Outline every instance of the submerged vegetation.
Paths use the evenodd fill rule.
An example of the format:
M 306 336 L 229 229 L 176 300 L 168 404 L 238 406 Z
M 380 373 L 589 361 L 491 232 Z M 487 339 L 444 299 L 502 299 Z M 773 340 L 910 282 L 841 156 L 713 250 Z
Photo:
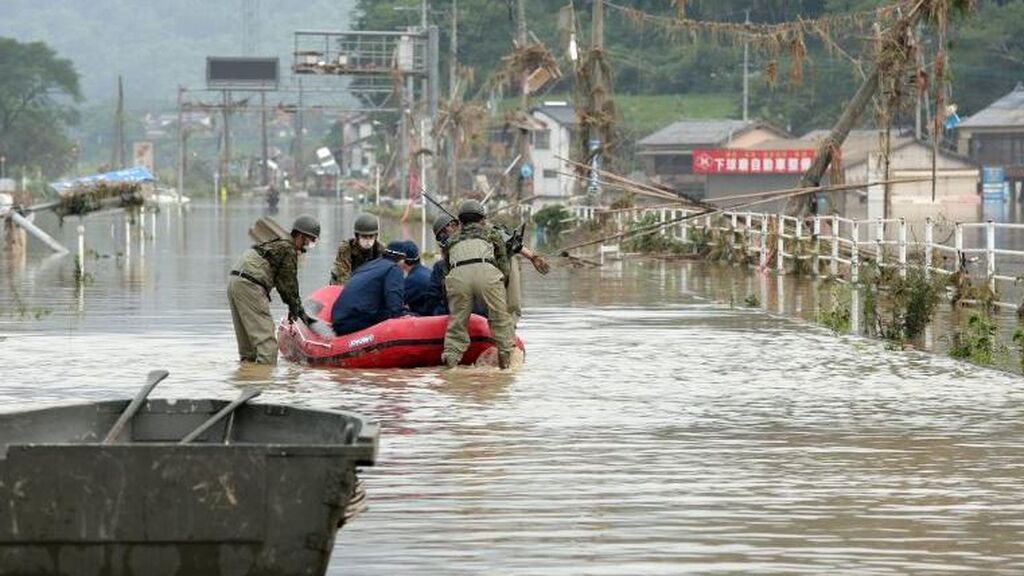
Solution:
M 949 355 L 955 358 L 964 359 L 976 364 L 986 366 L 995 364 L 1000 358 L 1008 353 L 1008 347 L 998 341 L 998 322 L 988 313 L 983 311 L 972 313 L 966 324 L 951 334 Z M 1019 342 L 1017 333 L 1013 339 Z
M 862 267 L 861 277 L 865 292 L 864 320 L 869 334 L 897 343 L 903 343 L 917 338 L 931 321 L 945 292 L 946 279 L 936 274 L 929 278 L 920 266 L 908 266 L 903 275 L 897 267 L 883 267 L 873 263 Z

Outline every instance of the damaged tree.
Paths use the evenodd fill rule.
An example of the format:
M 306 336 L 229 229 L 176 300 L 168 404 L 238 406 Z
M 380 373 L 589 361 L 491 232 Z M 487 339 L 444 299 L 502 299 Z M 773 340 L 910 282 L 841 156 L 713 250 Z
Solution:
M 886 34 L 880 38 L 875 65 L 845 108 L 829 134 L 819 145 L 813 164 L 801 178 L 800 187 L 819 187 L 825 173 L 836 157 L 846 138 L 880 88 L 885 87 L 881 105 L 886 122 L 886 139 L 892 110 L 899 106 L 902 94 L 900 88 L 910 65 L 917 66 L 917 44 L 912 31 L 920 21 L 926 21 L 934 26 L 940 41 L 944 41 L 951 11 L 965 15 L 974 9 L 975 0 L 904 0 L 896 20 Z M 942 84 L 947 68 L 944 47 L 941 43 L 933 65 L 933 78 L 936 111 L 942 110 L 943 96 Z M 807 199 L 797 197 L 789 202 L 786 212 L 796 215 L 806 215 L 811 207 Z M 932 132 L 933 147 L 937 147 L 941 117 L 937 112 Z M 927 86 L 921 79 L 926 77 L 923 70 L 916 70 L 917 90 L 926 90 Z

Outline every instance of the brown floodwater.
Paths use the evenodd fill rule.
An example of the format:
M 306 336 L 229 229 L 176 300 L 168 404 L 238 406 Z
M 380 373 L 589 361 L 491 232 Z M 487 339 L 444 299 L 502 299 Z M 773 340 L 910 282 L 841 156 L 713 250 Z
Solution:
M 9 411 L 55 403 L 132 396 L 150 369 L 165 368 L 172 373 L 154 395 L 233 397 L 241 386 L 259 385 L 262 400 L 358 411 L 382 424 L 378 465 L 364 471 L 371 507 L 339 533 L 329 574 L 543 574 L 820 573 L 877 574 L 1020 573 L 1024 568 L 1024 384 L 1019 377 L 919 351 L 890 351 L 880 342 L 832 333 L 799 318 L 818 305 L 812 289 L 779 287 L 772 276 L 730 272 L 696 263 L 622 262 L 596 269 L 557 268 L 545 279 L 527 271 L 526 312 L 518 330 L 527 347 L 526 364 L 512 373 L 487 368 L 354 371 L 313 369 L 284 362 L 271 370 L 238 365 L 225 291 L 226 272 L 247 244 L 246 230 L 262 208 L 253 202 L 198 204 L 182 215 L 173 209 L 146 217 L 145 240 L 126 238 L 121 214 L 97 215 L 86 220 L 89 284 L 76 288 L 73 257 L 49 257 L 34 243 L 26 258 L 0 263 L 0 410 Z M 335 242 L 350 231 L 354 208 L 317 200 L 284 200 L 280 220 L 311 211 L 324 221 L 324 239 L 303 265 L 300 281 L 307 293 L 327 278 Z M 69 246 L 76 246 L 74 219 L 62 227 L 43 217 L 39 221 Z M 759 297 L 757 308 L 741 306 L 750 294 Z M 418 223 L 407 232 L 417 240 Z

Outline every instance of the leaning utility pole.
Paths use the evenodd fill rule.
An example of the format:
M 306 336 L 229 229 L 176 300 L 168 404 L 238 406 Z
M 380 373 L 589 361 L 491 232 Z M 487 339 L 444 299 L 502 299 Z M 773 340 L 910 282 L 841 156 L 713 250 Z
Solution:
M 831 130 L 829 136 L 822 140 L 817 150 L 813 164 L 805 173 L 800 182 L 799 187 L 819 187 L 826 171 L 853 127 L 877 92 L 880 84 L 882 66 L 894 64 L 891 62 L 876 62 L 871 71 L 847 105 Z M 903 45 L 908 37 L 909 32 L 924 16 L 920 3 L 906 15 L 899 18 L 889 30 L 887 38 L 883 42 Z M 786 213 L 801 215 L 808 213 L 810 207 L 806 197 L 795 196 L 787 202 Z

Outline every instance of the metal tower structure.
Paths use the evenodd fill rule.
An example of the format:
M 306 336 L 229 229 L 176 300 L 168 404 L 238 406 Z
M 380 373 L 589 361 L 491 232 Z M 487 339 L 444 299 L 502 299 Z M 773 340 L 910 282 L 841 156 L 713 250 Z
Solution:
M 242 0 L 242 53 L 247 56 L 251 56 L 256 54 L 259 48 L 260 6 L 260 0 Z

